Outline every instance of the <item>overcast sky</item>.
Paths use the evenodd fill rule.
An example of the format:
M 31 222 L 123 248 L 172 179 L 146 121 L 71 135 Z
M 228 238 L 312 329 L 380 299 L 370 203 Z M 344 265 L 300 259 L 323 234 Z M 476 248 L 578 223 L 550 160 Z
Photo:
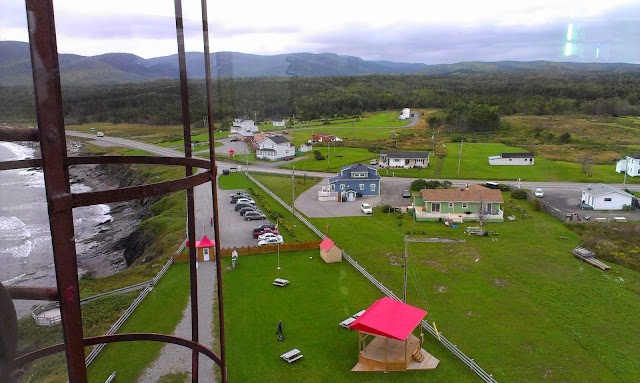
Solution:
M 442 1 L 412 0 L 385 2 L 383 7 L 365 0 L 327 0 L 312 2 L 286 0 L 210 1 L 209 12 L 211 51 L 232 51 L 265 55 L 300 52 L 322 53 L 327 52 L 361 57 L 370 60 L 383 60 L 432 64 L 468 61 L 532 60 L 621 62 L 640 63 L 640 0 L 463 0 Z M 54 3 L 58 35 L 58 50 L 62 53 L 73 53 L 87 56 L 112 52 L 128 52 L 147 58 L 177 53 L 173 0 L 59 0 Z M 0 0 L 0 40 L 27 41 L 26 14 L 23 0 Z M 202 51 L 201 13 L 200 1 L 184 0 L 186 51 Z M 569 27 L 572 40 L 567 44 Z

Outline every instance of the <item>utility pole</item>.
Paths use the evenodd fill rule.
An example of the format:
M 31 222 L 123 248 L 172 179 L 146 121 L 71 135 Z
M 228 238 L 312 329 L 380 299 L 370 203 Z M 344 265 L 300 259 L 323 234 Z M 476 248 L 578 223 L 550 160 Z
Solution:
M 624 191 L 626 188 L 626 180 L 628 168 L 628 165 L 629 161 L 627 159 L 627 166 L 626 166 L 624 171 L 623 186 L 622 190 Z
M 249 150 L 248 145 L 245 137 L 245 163 L 246 161 L 245 169 L 245 173 L 249 172 L 248 171 L 248 154 Z
M 459 178 L 460 167 L 461 161 L 462 148 L 464 140 L 461 140 L 460 144 L 460 148 L 458 161 L 457 176 Z
M 292 197 L 291 212 L 294 217 L 295 217 L 295 207 L 294 209 L 295 201 L 295 168 L 293 165 L 292 170 Z
M 408 248 L 408 240 L 406 234 L 404 237 L 405 246 L 404 257 L 404 273 L 403 294 L 403 302 L 406 303 L 407 301 L 407 270 L 408 264 L 407 266 Z
M 432 148 L 433 146 L 432 155 L 433 157 L 435 154 L 435 133 L 436 132 L 432 133 Z
M 395 181 L 395 172 L 392 172 L 392 182 L 393 194 L 394 208 L 395 210 L 396 198 Z
M 327 144 L 327 155 L 328 165 L 327 167 L 329 170 L 330 166 L 330 145 L 329 147 L 330 141 L 328 141 Z
M 354 141 L 356 137 L 355 130 L 355 122 L 352 122 L 353 136 Z

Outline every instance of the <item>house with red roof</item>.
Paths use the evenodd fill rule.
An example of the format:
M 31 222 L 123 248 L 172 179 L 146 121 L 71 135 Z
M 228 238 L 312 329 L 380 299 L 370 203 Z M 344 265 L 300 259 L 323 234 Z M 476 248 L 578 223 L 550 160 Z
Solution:
M 327 263 L 333 263 L 342 261 L 342 251 L 329 237 L 325 237 L 323 241 L 319 244 L 320 250 L 320 255 L 323 260 Z

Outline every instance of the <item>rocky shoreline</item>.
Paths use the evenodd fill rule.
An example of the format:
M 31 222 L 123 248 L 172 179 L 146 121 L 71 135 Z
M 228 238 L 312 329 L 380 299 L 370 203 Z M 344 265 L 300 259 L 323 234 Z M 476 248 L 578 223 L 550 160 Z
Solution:
M 78 243 L 85 244 L 84 251 L 77 252 L 78 267 L 96 277 L 102 277 L 114 274 L 124 270 L 133 263 L 150 246 L 154 239 L 137 227 L 145 219 L 153 215 L 149 207 L 153 199 L 141 200 L 135 200 L 108 204 L 111 218 L 95 226 L 97 233 L 84 240 L 79 240 Z M 70 167 L 69 171 L 71 184 L 82 184 L 90 187 L 92 191 L 112 190 L 143 183 L 142 177 L 138 174 L 129 169 L 128 165 L 80 165 Z M 85 143 L 69 140 L 67 144 L 69 156 L 82 155 Z M 37 145 L 35 143 L 36 153 L 40 154 Z

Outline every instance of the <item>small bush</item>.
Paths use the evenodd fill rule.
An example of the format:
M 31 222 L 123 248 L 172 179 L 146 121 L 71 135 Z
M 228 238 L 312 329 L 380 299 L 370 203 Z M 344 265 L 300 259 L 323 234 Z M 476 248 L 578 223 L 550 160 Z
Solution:
M 381 206 L 382 213 L 389 213 L 394 211 L 394 208 L 390 205 L 385 205 Z
M 533 209 L 536 211 L 539 211 L 544 210 L 544 205 L 542 201 L 536 198 L 532 202 Z
M 511 197 L 515 199 L 525 199 L 527 198 L 527 194 L 526 190 L 522 189 L 517 189 L 511 193 Z
M 316 149 L 313 153 L 315 159 L 318 160 L 323 160 L 326 158 L 319 152 L 320 151 Z

